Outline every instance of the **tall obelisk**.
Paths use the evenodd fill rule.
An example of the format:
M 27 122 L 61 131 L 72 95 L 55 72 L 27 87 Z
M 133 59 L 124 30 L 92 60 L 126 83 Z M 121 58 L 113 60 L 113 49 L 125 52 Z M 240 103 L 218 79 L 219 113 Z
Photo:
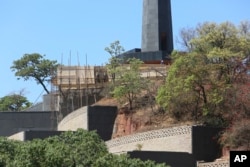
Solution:
M 171 4 L 170 0 L 143 0 L 143 8 L 142 29 L 142 43 L 141 50 L 142 52 L 161 51 L 166 51 L 167 53 L 171 53 L 173 49 L 173 44 L 172 25 L 171 8 Z

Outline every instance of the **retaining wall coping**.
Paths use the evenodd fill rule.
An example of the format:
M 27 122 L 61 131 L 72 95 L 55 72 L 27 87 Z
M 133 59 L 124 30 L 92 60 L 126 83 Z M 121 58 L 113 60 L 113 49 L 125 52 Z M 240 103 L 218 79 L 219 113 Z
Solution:
M 220 160 L 222 161 L 210 162 L 205 162 L 207 163 L 201 162 L 197 162 L 197 167 L 229 167 L 229 161 L 227 160 L 222 160 L 224 161 Z

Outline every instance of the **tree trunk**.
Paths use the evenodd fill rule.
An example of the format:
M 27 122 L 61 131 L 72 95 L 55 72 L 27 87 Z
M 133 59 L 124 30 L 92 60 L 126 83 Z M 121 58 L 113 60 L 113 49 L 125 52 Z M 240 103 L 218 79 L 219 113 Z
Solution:
M 133 109 L 132 105 L 132 101 L 133 100 L 129 99 L 129 107 L 131 111 Z
M 205 90 L 204 86 L 200 85 L 202 92 L 203 100 L 205 104 L 207 103 L 207 99 Z
M 40 78 L 36 78 L 38 81 L 42 86 L 46 92 L 47 94 L 51 94 L 50 93 Z

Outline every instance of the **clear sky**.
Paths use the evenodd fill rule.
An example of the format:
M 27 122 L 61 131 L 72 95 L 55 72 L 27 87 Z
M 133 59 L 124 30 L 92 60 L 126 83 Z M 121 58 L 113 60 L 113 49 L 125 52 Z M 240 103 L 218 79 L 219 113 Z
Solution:
M 142 0 L 0 0 L 0 76 L 1 80 L 0 85 L 0 97 L 25 89 L 25 95 L 32 103 L 40 101 L 39 95 L 44 93 L 42 87 L 33 80 L 29 81 L 17 80 L 10 68 L 13 61 L 21 58 L 26 53 L 39 53 L 46 56 L 47 59 L 56 60 L 60 63 L 67 65 L 77 65 L 79 60 L 80 65 L 85 65 L 86 56 L 88 65 L 103 65 L 108 61 L 109 56 L 103 49 L 115 40 L 119 40 L 126 51 L 135 48 L 140 48 L 141 42 Z M 194 27 L 199 23 L 207 21 L 215 22 L 219 23 L 229 21 L 239 26 L 240 21 L 250 20 L 250 0 L 172 0 L 172 14 L 174 45 L 175 49 L 179 49 L 176 41 L 179 32 L 181 28 L 190 27 Z M 70 52 L 71 54 L 71 62 L 70 59 Z

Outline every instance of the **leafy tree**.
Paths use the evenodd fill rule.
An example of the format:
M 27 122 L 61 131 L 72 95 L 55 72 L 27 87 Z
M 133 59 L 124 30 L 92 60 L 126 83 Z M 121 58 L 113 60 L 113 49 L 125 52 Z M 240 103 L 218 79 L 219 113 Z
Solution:
M 0 99 L 0 111 L 21 111 L 31 106 L 32 103 L 29 102 L 26 97 L 25 97 L 20 94 L 13 94 L 5 96 L 1 98 Z
M 185 56 L 181 56 L 175 60 L 168 72 L 165 85 L 159 89 L 157 97 L 157 102 L 163 107 L 172 115 L 179 120 L 184 118 L 204 122 L 211 123 L 211 118 L 213 118 L 213 124 L 218 124 L 222 123 L 221 116 L 224 113 L 221 110 L 222 105 L 225 99 L 224 100 L 225 91 L 231 87 L 225 80 L 217 80 L 215 75 L 216 69 L 212 64 L 210 64 L 205 56 L 194 54 L 189 54 Z
M 106 50 L 110 55 L 111 57 L 115 57 L 121 54 L 125 51 L 123 47 L 123 46 L 120 45 L 120 41 L 117 40 L 115 41 L 114 42 L 110 44 L 110 46 L 105 48 L 105 52 Z
M 250 150 L 250 137 L 249 133 L 250 129 L 249 127 L 250 121 L 250 88 L 248 83 L 246 84 L 240 84 L 234 85 L 233 90 L 232 88 L 228 94 L 229 98 L 228 99 L 227 104 L 230 108 L 229 111 L 230 113 L 226 116 L 229 121 L 230 119 L 230 123 L 229 126 L 225 128 L 221 136 L 219 141 L 222 146 L 232 149 L 235 149 Z
M 28 141 L 24 143 L 20 143 L 17 147 L 15 156 L 12 163 L 13 163 L 14 166 L 25 167 L 33 167 L 35 166 L 40 167 L 45 166 L 47 165 L 45 160 L 46 144 L 42 140 L 38 139 L 32 141 Z
M 78 129 L 77 131 L 73 132 L 71 131 L 65 132 L 58 136 L 54 136 L 43 140 L 37 139 L 30 141 L 23 142 L 19 142 L 11 140 L 7 140 L 6 138 L 0 138 L 0 167 L 43 167 L 73 167 L 104 166 L 115 167 L 119 166 L 123 167 L 132 166 L 151 167 L 155 166 L 164 167 L 167 165 L 161 164 L 155 164 L 154 162 L 150 161 L 143 162 L 143 161 L 136 159 L 131 159 L 124 155 L 121 156 L 110 154 L 108 152 L 106 145 L 94 131 L 90 132 L 82 129 Z
M 108 153 L 107 149 L 104 142 L 100 138 L 95 132 L 90 132 L 80 129 L 75 132 L 71 131 L 66 132 L 58 136 L 51 137 L 44 140 L 36 140 L 30 141 L 20 146 L 19 150 L 15 158 L 15 165 L 21 167 L 31 167 L 35 166 L 39 167 L 52 166 L 58 167 L 81 166 L 91 166 L 98 157 L 103 156 Z
M 121 64 L 121 59 L 116 56 L 123 54 L 122 53 L 126 50 L 122 47 L 124 46 L 121 46 L 119 41 L 117 40 L 110 44 L 110 46 L 105 48 L 105 52 L 106 51 L 110 54 L 111 58 L 109 59 L 109 63 L 106 65 L 109 73 L 111 74 L 112 82 L 114 85 L 115 81 L 116 75 L 118 72 L 118 68 Z
M 248 39 L 250 39 L 250 21 L 242 21 L 239 26 L 239 30 L 241 35 L 242 36 Z
M 180 41 L 179 39 L 178 41 L 182 47 L 183 47 L 185 51 L 191 52 L 193 50 L 193 46 L 192 45 L 191 40 L 195 38 L 196 34 L 196 30 L 192 28 L 186 27 L 188 28 L 182 28 L 179 33 L 180 37 Z
M 215 54 L 226 53 L 228 53 L 224 56 L 228 57 L 230 56 L 239 57 L 243 57 L 250 54 L 249 50 L 250 48 L 249 43 L 250 45 L 250 39 L 245 35 L 249 30 L 246 29 L 250 27 L 244 26 L 241 27 L 246 27 L 245 29 L 243 28 L 238 28 L 233 24 L 229 22 L 225 22 L 220 24 L 206 22 L 198 25 L 196 29 L 197 33 L 197 37 L 192 39 L 191 42 L 195 49 L 200 53 L 202 53 L 208 55 L 219 56 Z M 242 25 L 243 25 L 247 23 L 242 23 Z
M 12 71 L 15 71 L 15 76 L 19 77 L 18 78 L 18 79 L 23 78 L 25 81 L 30 79 L 33 78 L 37 83 L 42 85 L 43 88 L 46 92 L 48 94 L 50 93 L 45 84 L 45 82 L 50 80 L 53 76 L 55 73 L 57 66 L 58 66 L 57 61 L 52 61 L 47 59 L 46 60 L 44 55 L 41 55 L 37 53 L 34 53 L 30 54 L 25 54 L 18 60 L 16 60 L 14 61 L 12 66 L 11 67 Z
M 119 84 L 115 86 L 113 93 L 114 97 L 121 101 L 126 100 L 129 102 L 129 105 L 131 111 L 133 107 L 133 102 L 135 101 L 137 97 L 142 91 L 142 90 L 147 88 L 148 82 L 146 79 L 141 77 L 140 74 L 141 76 L 139 69 L 140 66 L 143 62 L 138 59 L 134 58 L 128 59 L 129 67 L 125 66 L 121 67 L 122 68 L 122 72 L 121 72 L 117 82 L 119 83 Z
M 241 62 L 244 57 L 249 54 L 250 40 L 241 34 L 239 30 L 231 23 L 227 22 L 220 24 L 206 22 L 206 23 L 198 25 L 196 29 L 196 36 L 189 41 L 193 48 L 190 53 L 182 54 L 175 52 L 172 56 L 174 61 L 169 70 L 165 85 L 158 91 L 157 101 L 161 106 L 165 108 L 167 112 L 179 119 L 187 118 L 214 125 L 220 125 L 224 126 L 227 122 L 224 117 L 229 115 L 229 111 L 232 111 L 232 104 L 228 104 L 230 98 L 229 93 L 234 85 L 244 83 L 244 78 L 246 74 Z
M 195 50 L 199 52 L 207 55 L 211 52 L 218 51 L 230 51 L 238 56 L 242 56 L 249 55 L 250 51 L 249 49 L 250 31 L 250 21 L 244 21 L 240 23 L 239 27 L 237 27 L 233 24 L 229 22 L 225 22 L 220 24 L 218 24 L 211 22 L 207 22 L 200 24 L 198 24 L 196 28 L 184 28 L 180 30 L 180 43 L 186 50 L 190 52 Z
M 14 167 L 14 165 L 12 165 L 13 160 L 15 156 L 17 150 L 17 146 L 22 142 L 8 140 L 7 138 L 1 137 L 0 138 L 0 167 L 12 167 L 12 166 Z
M 149 160 L 147 161 L 142 161 L 139 159 L 132 159 L 130 158 L 126 155 L 121 155 L 107 154 L 104 156 L 99 158 L 93 165 L 93 167 L 126 167 L 130 166 L 139 167 L 167 167 L 167 165 L 162 163 L 163 164 L 157 164 L 154 162 Z

